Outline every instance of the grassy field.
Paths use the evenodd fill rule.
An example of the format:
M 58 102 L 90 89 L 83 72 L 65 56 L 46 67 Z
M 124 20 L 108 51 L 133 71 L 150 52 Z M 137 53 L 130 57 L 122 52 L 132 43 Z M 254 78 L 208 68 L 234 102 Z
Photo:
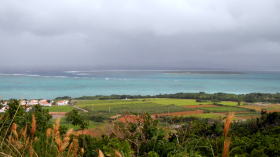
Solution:
M 76 105 L 87 110 L 94 112 L 102 112 L 116 114 L 129 112 L 136 113 L 142 113 L 144 112 L 152 114 L 153 113 L 177 112 L 181 111 L 194 110 L 192 109 L 187 109 L 182 106 L 194 104 L 196 102 L 193 100 L 183 100 L 183 101 L 179 99 L 162 99 L 164 100 L 158 99 L 133 99 L 131 100 L 84 100 L 76 101 Z
M 222 101 L 218 103 L 224 105 L 229 106 L 238 106 L 238 103 L 233 101 Z M 241 102 L 240 105 L 243 106 L 241 105 L 246 105 L 246 103 L 245 102 Z
M 146 101 L 152 102 L 157 104 L 166 105 L 170 105 L 183 106 L 192 105 L 207 104 L 211 104 L 213 103 L 209 101 L 203 102 L 198 102 L 194 99 L 179 99 L 163 98 L 153 98 L 149 99 L 146 99 Z
M 243 108 L 232 106 L 219 106 L 215 107 L 204 107 L 199 109 L 201 109 L 208 112 L 251 112 L 251 110 L 249 109 Z
M 105 104 L 115 105 L 126 104 L 136 104 L 149 103 L 161 105 L 172 105 L 181 106 L 192 105 L 207 104 L 211 104 L 211 102 L 210 101 L 204 102 L 196 102 L 196 100 L 194 99 L 180 99 L 162 98 L 148 98 L 146 99 L 137 99 L 121 100 L 117 99 L 119 100 L 77 100 L 76 103 L 78 106 L 82 107 L 90 105 L 101 105 L 101 106 Z
M 257 112 L 247 112 L 243 113 L 236 113 L 236 116 L 257 116 L 261 115 Z
M 270 104 L 260 105 L 252 104 L 250 105 L 244 105 L 240 107 L 245 108 L 246 108 L 254 110 L 258 112 L 262 112 L 260 111 L 263 110 L 263 109 L 269 111 L 271 111 L 280 112 L 280 104 Z
M 280 105 L 278 104 L 276 105 L 269 105 L 267 108 L 268 111 L 280 111 Z
M 161 98 L 148 98 L 146 99 L 130 99 L 126 100 L 122 99 L 102 100 L 74 100 L 75 106 L 85 109 L 90 112 L 86 114 L 107 118 L 120 114 L 149 113 L 149 114 L 168 113 L 172 113 L 188 111 L 201 110 L 204 112 L 203 114 L 191 115 L 192 117 L 209 118 L 219 119 L 228 112 L 239 112 L 251 114 L 255 111 L 248 108 L 242 107 L 246 105 L 243 101 L 239 107 L 238 102 L 228 101 L 222 101 L 217 103 L 218 105 L 210 105 L 214 103 L 210 101 L 198 102 L 194 99 L 183 99 Z M 47 108 L 52 112 L 69 112 L 74 108 L 71 106 L 54 106 Z M 190 116 L 189 114 L 184 116 Z M 257 112 L 254 113 L 259 114 Z M 198 107 L 192 107 L 197 106 Z
M 204 118 L 218 119 L 222 119 L 227 116 L 225 114 L 215 113 L 202 113 L 204 114 L 189 115 L 183 116 L 185 117 L 189 117 Z
M 157 98 L 151 98 L 149 99 L 142 99 L 120 100 L 82 100 L 76 101 L 76 105 L 82 108 L 84 108 L 90 111 L 99 112 L 97 111 L 103 112 L 122 113 L 127 112 L 140 113 L 144 112 L 151 113 L 178 112 L 183 111 L 195 110 L 195 109 L 188 108 L 184 106 L 195 105 L 204 105 L 211 104 L 213 103 L 209 101 L 203 102 L 198 102 L 194 99 L 179 99 Z M 250 110 L 238 107 L 237 106 L 237 102 L 225 101 L 221 101 L 223 102 L 219 102 L 219 104 L 223 104 L 216 107 L 199 107 L 198 109 L 204 110 L 208 112 L 233 112 L 244 111 L 248 111 Z
M 72 110 L 74 108 L 71 106 L 66 105 L 68 106 L 58 106 L 44 107 L 44 108 L 49 110 L 49 112 L 68 112 Z

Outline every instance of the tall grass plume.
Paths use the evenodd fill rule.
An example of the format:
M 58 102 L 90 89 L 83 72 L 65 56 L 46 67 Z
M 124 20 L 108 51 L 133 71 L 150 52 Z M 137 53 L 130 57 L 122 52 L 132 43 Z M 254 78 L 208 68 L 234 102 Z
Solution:
M 228 136 L 231 124 L 234 117 L 234 113 L 230 112 L 232 113 L 229 113 L 225 121 L 224 126 L 224 131 L 223 129 L 224 137 L 224 143 L 223 148 L 222 157 L 228 157 L 229 155 L 230 148 L 231 138 Z

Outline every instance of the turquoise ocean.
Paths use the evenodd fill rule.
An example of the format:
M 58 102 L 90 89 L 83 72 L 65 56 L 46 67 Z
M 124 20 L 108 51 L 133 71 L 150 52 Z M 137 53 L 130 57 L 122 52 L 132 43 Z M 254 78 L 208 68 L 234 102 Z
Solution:
M 44 72 L 4 73 L 0 73 L 0 99 L 20 98 L 24 98 L 28 99 L 33 98 L 47 98 L 49 99 L 61 96 L 68 96 L 75 97 L 101 95 L 121 94 L 136 95 L 152 95 L 169 93 L 167 94 L 182 92 L 200 92 L 215 93 L 219 92 L 241 94 L 257 92 L 266 93 L 276 93 L 280 92 L 280 72 L 237 72 L 189 71 L 178 71 L 156 70 L 151 70 L 147 71 L 143 70 L 104 70 L 102 71 L 78 71 Z

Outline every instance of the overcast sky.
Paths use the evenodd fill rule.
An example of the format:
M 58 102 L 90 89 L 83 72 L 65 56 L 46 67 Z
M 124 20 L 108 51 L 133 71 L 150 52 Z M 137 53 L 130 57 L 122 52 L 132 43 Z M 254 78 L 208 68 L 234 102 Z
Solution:
M 0 0 L 0 67 L 50 67 L 101 66 L 164 66 L 194 68 L 216 68 L 280 70 L 280 0 L 274 0 Z

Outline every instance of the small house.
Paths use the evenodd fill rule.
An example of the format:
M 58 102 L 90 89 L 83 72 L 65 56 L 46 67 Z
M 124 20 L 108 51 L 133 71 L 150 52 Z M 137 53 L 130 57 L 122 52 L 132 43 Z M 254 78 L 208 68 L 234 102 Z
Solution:
M 24 105 L 22 106 L 27 105 L 27 101 L 25 100 L 20 100 L 20 105 Z
M 68 105 L 69 101 L 67 100 L 61 100 L 59 101 L 58 101 L 55 103 L 59 106 Z
M 8 108 L 9 107 L 5 106 L 0 109 L 0 113 L 4 113 Z
M 43 99 L 44 100 L 40 100 L 39 103 L 41 106 L 48 106 L 48 107 L 52 106 L 52 105 L 51 101 Z
M 28 103 L 28 105 L 32 106 L 35 105 L 39 104 L 39 101 L 34 99 L 32 101 L 31 99 Z

